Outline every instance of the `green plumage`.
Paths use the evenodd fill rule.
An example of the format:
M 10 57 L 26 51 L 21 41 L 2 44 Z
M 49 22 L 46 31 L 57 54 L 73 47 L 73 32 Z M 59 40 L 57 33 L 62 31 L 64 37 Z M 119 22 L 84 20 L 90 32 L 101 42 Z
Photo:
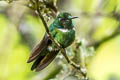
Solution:
M 58 43 L 64 48 L 65 48 L 71 45 L 75 38 L 75 33 L 74 26 L 72 22 L 72 18 L 73 19 L 78 17 L 71 17 L 73 16 L 69 13 L 65 12 L 64 13 L 60 13 L 55 20 L 50 26 L 49 29 L 51 34 Z M 36 69 L 34 70 L 39 71 L 41 70 L 51 63 L 54 58 L 55 58 L 59 51 L 59 47 L 58 49 L 54 42 L 53 43 L 47 34 L 46 33 L 43 39 L 33 50 L 29 58 L 28 63 L 33 61 L 35 60 L 34 64 L 32 66 L 31 70 L 32 70 Z
M 55 29 L 56 33 L 55 37 L 53 38 L 64 48 L 68 47 L 71 43 L 72 45 L 73 40 L 74 42 L 75 36 L 75 30 L 72 29 L 64 31 L 64 29 L 62 32 L 62 29 Z

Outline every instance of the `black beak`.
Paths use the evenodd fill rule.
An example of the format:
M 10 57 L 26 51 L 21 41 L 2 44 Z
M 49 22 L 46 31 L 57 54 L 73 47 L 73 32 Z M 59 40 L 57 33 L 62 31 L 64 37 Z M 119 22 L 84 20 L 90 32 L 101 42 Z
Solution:
M 79 17 L 74 16 L 70 19 L 75 19 Z

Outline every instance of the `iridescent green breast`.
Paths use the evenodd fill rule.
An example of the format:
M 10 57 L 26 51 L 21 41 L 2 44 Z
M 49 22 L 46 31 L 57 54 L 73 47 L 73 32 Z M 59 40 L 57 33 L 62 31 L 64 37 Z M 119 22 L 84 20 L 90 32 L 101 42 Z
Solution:
M 57 29 L 57 33 L 55 37 L 55 40 L 65 48 L 72 44 L 73 40 L 74 42 L 75 36 L 75 30 L 73 29 L 68 30 L 70 29 Z

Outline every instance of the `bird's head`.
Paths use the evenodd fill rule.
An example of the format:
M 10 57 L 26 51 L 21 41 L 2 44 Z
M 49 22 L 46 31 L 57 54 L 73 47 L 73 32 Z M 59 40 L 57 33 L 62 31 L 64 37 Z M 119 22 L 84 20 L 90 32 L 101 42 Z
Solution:
M 64 13 L 59 13 L 56 19 L 58 23 L 61 27 L 62 28 L 69 29 L 74 27 L 72 21 L 72 19 L 79 18 L 77 17 L 73 17 L 70 13 L 66 12 L 62 12 Z

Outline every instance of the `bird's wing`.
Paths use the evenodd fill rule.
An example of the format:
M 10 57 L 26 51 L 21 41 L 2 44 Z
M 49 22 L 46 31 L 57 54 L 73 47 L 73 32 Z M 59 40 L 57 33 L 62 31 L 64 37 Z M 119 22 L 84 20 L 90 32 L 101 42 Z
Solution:
M 48 38 L 47 34 L 45 34 L 43 39 L 40 43 L 35 46 L 31 53 L 29 58 L 27 62 L 29 63 L 36 59 L 45 48 L 49 45 L 51 41 L 49 37 Z
M 53 49 L 52 51 L 47 50 L 49 51 L 45 50 L 41 53 L 47 54 L 43 56 L 39 56 L 36 60 L 32 66 L 31 70 L 32 70 L 36 69 L 34 70 L 39 71 L 41 70 L 48 66 L 54 59 L 58 53 L 60 51 L 58 50 Z M 56 37 L 57 33 L 55 29 L 54 31 L 51 32 L 52 36 L 55 37 Z M 51 47 L 53 43 L 54 44 L 53 42 L 51 45 Z
M 45 56 L 40 62 L 38 66 L 36 67 L 36 71 L 40 71 L 41 70 L 48 66 L 54 59 L 58 53 L 60 51 L 58 50 L 54 50 L 52 51 Z

